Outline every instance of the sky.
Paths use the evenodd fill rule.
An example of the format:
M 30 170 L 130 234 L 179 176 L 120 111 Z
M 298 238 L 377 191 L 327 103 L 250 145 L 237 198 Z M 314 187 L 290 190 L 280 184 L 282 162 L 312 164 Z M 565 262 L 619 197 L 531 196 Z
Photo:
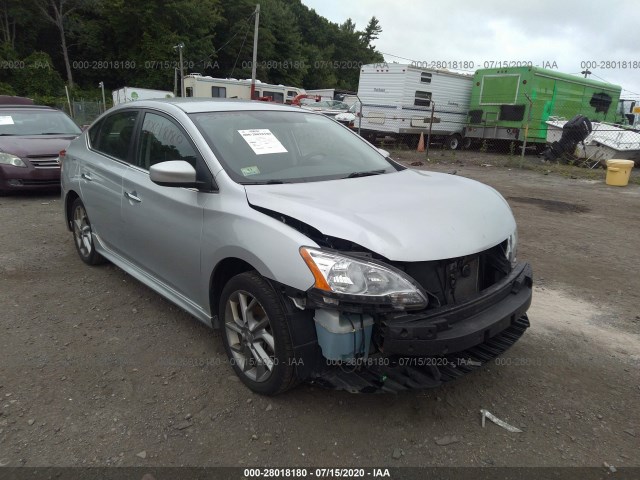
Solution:
M 377 16 L 382 30 L 379 39 L 373 42 L 377 50 L 383 53 L 387 62 L 445 62 L 449 68 L 466 64 L 466 70 L 472 72 L 479 68 L 497 68 L 513 62 L 531 62 L 534 66 L 549 67 L 561 72 L 580 75 L 585 67 L 592 72 L 590 78 L 623 86 L 622 98 L 640 99 L 640 2 L 636 0 L 611 0 L 596 3 L 590 0 L 532 0 L 520 2 L 516 0 L 486 0 L 482 1 L 460 0 L 435 1 L 431 0 L 301 0 L 304 4 L 332 22 L 343 23 L 348 17 L 353 20 L 358 30 L 364 30 L 371 16 Z

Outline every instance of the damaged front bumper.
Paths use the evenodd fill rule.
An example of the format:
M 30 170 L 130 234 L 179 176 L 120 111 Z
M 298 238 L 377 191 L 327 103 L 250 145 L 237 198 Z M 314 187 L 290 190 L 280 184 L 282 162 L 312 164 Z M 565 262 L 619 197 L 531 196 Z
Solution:
M 367 366 L 353 369 L 336 367 L 325 370 L 312 378 L 312 383 L 328 388 L 348 391 L 354 393 L 396 393 L 402 391 L 434 388 L 476 370 L 496 358 L 510 348 L 522 335 L 529 326 L 528 317 L 524 314 L 496 336 L 478 345 L 456 353 L 438 357 L 395 357 L 374 356 L 369 359 Z
M 403 390 L 436 387 L 476 369 L 500 355 L 516 342 L 530 325 L 526 313 L 532 300 L 532 269 L 527 263 L 516 264 L 508 276 L 498 283 L 488 288 L 477 297 L 462 304 L 445 306 L 416 313 L 404 312 L 383 313 L 377 316 L 374 329 L 374 342 L 377 347 L 376 352 L 364 358 L 357 358 L 352 362 L 331 362 L 324 358 L 319 362 L 316 355 L 315 367 L 307 375 L 311 381 L 322 386 L 356 392 L 395 392 Z
M 503 281 L 489 288 L 478 298 L 463 304 L 429 310 L 418 314 L 399 313 L 386 315 L 381 326 L 382 349 L 386 355 L 392 354 L 416 356 L 433 355 L 443 355 L 464 350 L 481 343 L 497 335 L 525 314 L 531 304 L 532 294 L 532 269 L 527 263 L 517 265 Z

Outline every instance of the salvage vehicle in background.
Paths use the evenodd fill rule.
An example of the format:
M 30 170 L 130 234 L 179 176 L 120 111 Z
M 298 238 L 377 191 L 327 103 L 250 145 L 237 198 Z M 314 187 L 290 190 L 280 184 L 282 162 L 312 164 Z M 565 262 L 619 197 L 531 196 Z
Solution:
M 532 275 L 529 265 L 516 261 L 517 227 L 507 201 L 494 189 L 463 177 L 407 169 L 354 133 L 321 114 L 294 107 L 255 102 L 170 99 L 137 102 L 112 108 L 70 145 L 63 159 L 62 180 L 65 218 L 81 260 L 90 265 L 109 260 L 209 326 L 222 328 L 224 345 L 233 369 L 245 385 L 258 394 L 278 394 L 305 380 L 327 386 L 361 392 L 434 387 L 474 369 L 508 349 L 529 326 L 526 312 L 532 300 Z
M 343 102 L 336 100 L 322 100 L 315 102 L 311 101 L 307 102 L 303 99 L 300 103 L 301 107 L 308 110 L 318 112 L 330 117 L 335 117 L 335 116 L 349 111 L 349 105 Z
M 614 122 L 620 119 L 618 104 L 621 92 L 620 86 L 596 80 L 558 72 L 554 70 L 530 66 L 517 67 L 481 69 L 474 73 L 469 106 L 468 120 L 464 132 L 464 142 L 467 147 L 480 146 L 481 141 L 525 142 L 541 153 L 546 147 L 548 126 L 546 121 L 562 119 L 568 120 L 580 114 L 593 122 Z
M 60 187 L 60 165 L 58 160 L 59 152 L 67 147 L 71 140 L 75 139 L 82 131 L 64 112 L 45 106 L 30 105 L 21 100 L 19 104 L 0 104 L 0 194 L 15 191 L 56 189 Z M 10 97 L 5 97 L 5 102 L 11 102 Z
M 359 126 L 359 122 L 355 122 L 361 115 L 361 103 L 357 100 L 347 111 L 339 114 L 334 117 L 335 120 L 344 125 L 352 129 L 357 130 Z

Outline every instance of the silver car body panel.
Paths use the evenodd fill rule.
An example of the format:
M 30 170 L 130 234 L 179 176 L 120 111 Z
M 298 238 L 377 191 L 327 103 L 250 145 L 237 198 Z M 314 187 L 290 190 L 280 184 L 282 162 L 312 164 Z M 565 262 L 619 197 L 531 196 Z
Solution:
M 187 188 L 159 186 L 150 181 L 148 172 L 91 150 L 85 132 L 68 147 L 62 173 L 63 199 L 72 190 L 81 196 L 92 224 L 96 250 L 131 275 L 210 326 L 215 315 L 210 306 L 210 282 L 215 269 L 224 259 L 235 258 L 248 262 L 263 276 L 300 290 L 308 290 L 315 280 L 299 253 L 300 246 L 319 246 L 309 238 L 288 225 L 255 209 L 252 204 L 285 214 L 309 224 L 323 233 L 355 242 L 392 260 L 413 261 L 448 258 L 475 253 L 501 242 L 515 230 L 515 222 L 506 201 L 490 187 L 459 177 L 410 170 L 370 177 L 296 184 L 242 186 L 229 177 L 187 114 L 212 111 L 263 110 L 301 111 L 292 107 L 248 102 L 169 99 L 162 101 L 139 101 L 110 109 L 105 115 L 121 109 L 147 109 L 160 111 L 176 120 L 188 134 L 214 177 L 218 192 L 203 192 Z M 92 180 L 81 177 L 88 171 Z
M 93 229 L 102 233 L 102 243 L 112 250 L 119 251 L 118 240 L 122 233 L 121 214 L 120 214 L 122 198 L 122 176 L 127 168 L 126 164 L 104 156 L 91 155 L 91 162 L 85 157 L 87 150 L 78 155 L 77 179 L 85 206 L 91 205 L 91 216 Z
M 516 225 L 509 206 L 500 194 L 488 186 L 466 178 L 445 174 L 412 170 L 406 170 L 396 173 L 332 181 L 278 185 L 252 185 L 246 187 L 248 200 L 251 204 L 285 214 L 313 226 L 324 234 L 352 241 L 391 260 L 412 262 L 454 258 L 479 252 L 498 244 L 514 232 Z

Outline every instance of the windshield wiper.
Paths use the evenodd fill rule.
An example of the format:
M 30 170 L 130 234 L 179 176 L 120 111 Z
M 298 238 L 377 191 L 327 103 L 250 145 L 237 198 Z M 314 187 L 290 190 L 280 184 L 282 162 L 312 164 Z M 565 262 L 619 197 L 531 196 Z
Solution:
M 15 136 L 18 134 L 8 133 L 0 133 L 0 136 Z
M 386 173 L 386 169 L 379 169 L 381 170 L 363 171 L 358 172 L 354 172 L 343 178 L 352 178 L 370 176 L 382 174 Z
M 287 181 L 279 180 L 275 180 L 271 179 L 273 180 L 258 181 L 250 182 L 242 182 L 242 185 L 268 185 L 277 184 L 292 183 Z

